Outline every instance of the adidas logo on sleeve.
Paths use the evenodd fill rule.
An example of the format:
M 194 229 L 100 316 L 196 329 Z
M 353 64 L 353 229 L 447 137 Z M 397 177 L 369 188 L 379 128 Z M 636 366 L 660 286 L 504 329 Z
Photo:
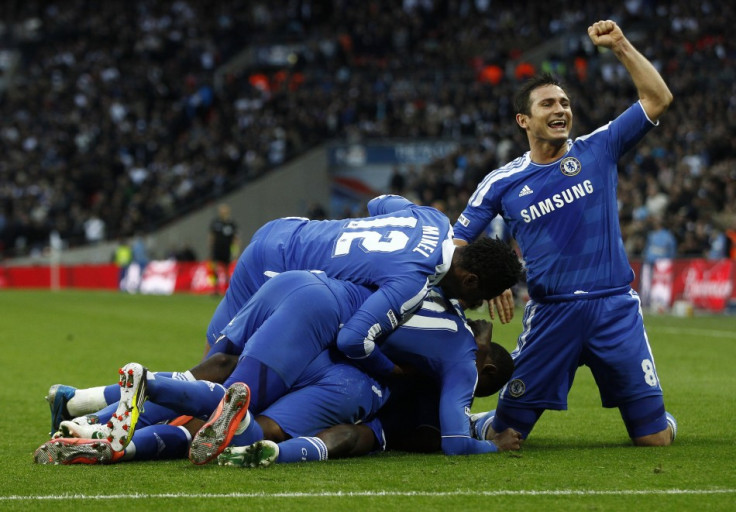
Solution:
M 524 186 L 519 193 L 519 197 L 525 196 L 528 195 L 533 194 L 533 190 L 527 185 L 524 185 Z

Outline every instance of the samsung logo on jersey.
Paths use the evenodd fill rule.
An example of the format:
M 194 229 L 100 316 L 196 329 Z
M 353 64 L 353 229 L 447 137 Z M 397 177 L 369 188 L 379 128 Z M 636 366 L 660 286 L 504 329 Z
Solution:
M 581 183 L 573 186 L 561 192 L 532 205 L 527 209 L 523 209 L 520 213 L 523 220 L 527 223 L 575 201 L 593 192 L 593 187 L 590 180 L 586 180 Z

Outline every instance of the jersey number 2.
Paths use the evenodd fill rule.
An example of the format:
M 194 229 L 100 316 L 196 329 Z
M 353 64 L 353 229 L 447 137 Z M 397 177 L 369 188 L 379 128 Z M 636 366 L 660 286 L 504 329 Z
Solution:
M 344 232 L 337 241 L 334 254 L 336 256 L 341 256 L 346 255 L 350 252 L 353 240 L 359 240 L 359 246 L 366 252 L 380 252 L 387 253 L 399 251 L 405 248 L 409 241 L 409 237 L 404 233 L 400 231 L 390 231 L 386 234 L 374 231 L 356 231 L 354 232 Z

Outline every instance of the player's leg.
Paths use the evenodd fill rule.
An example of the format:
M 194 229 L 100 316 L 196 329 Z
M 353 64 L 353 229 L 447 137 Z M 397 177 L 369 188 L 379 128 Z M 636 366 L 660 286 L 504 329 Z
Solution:
M 222 399 L 208 420 L 197 432 L 192 440 L 189 452 L 189 458 L 192 463 L 199 465 L 205 464 L 215 458 L 228 446 L 235 435 L 239 435 L 252 441 L 261 440 L 264 434 L 248 409 L 250 401 L 250 391 L 245 383 L 236 382 L 227 389 Z
M 665 446 L 672 443 L 676 427 L 675 419 L 666 412 L 661 388 L 652 353 L 644 327 L 638 295 L 633 293 L 597 299 L 593 316 L 602 323 L 587 343 L 582 360 L 590 367 L 600 391 L 603 407 L 619 407 L 630 438 L 636 446 Z
M 205 381 L 185 381 L 149 374 L 143 366 L 137 363 L 130 363 L 122 368 L 120 372 L 121 399 L 108 424 L 111 429 L 111 441 L 115 450 L 121 450 L 130 442 L 143 409 L 143 403 L 147 400 L 175 411 L 174 416 L 185 414 L 198 417 L 206 417 L 219 403 L 224 393 L 222 385 Z
M 244 347 L 241 355 L 253 357 L 280 375 L 289 388 L 310 362 L 327 347 L 333 344 L 339 328 L 341 307 L 331 289 L 314 273 L 303 271 L 290 271 L 275 276 L 261 288 L 223 331 L 224 335 L 235 343 L 239 343 Z M 261 409 L 255 407 L 258 402 L 257 382 L 251 379 L 237 368 L 225 383 L 226 387 L 235 382 L 244 382 L 250 386 L 253 396 L 252 409 L 255 413 L 269 405 L 261 403 Z
M 580 323 L 580 318 L 585 312 L 585 301 L 576 301 L 561 303 L 537 303 L 530 300 L 527 304 L 522 322 L 523 330 L 517 342 L 517 347 L 512 353 L 515 367 L 511 379 L 500 391 L 495 415 L 487 432 L 491 437 L 510 429 L 520 433 L 525 440 L 546 409 L 567 410 L 567 397 L 578 367 L 584 336 L 582 329 L 569 327 Z
M 313 384 L 289 393 L 280 399 L 263 412 L 263 416 L 270 419 L 292 438 L 279 444 L 277 449 L 272 442 L 251 443 L 237 436 L 233 437 L 232 443 L 219 458 L 220 464 L 250 467 L 265 466 L 275 461 L 286 462 L 317 460 L 326 460 L 332 447 L 335 456 L 346 456 L 362 454 L 365 450 L 365 432 L 361 435 L 346 428 L 328 432 L 324 437 L 320 433 L 335 425 L 355 423 L 378 411 L 385 402 L 387 393 L 377 382 L 349 364 L 339 363 L 325 367 L 321 380 Z M 371 435 L 370 447 L 374 445 Z
M 260 228 L 253 236 L 250 243 L 241 254 L 236 264 L 227 289 L 215 311 L 206 332 L 207 347 L 211 347 L 220 335 L 222 331 L 248 301 L 267 280 L 268 276 L 264 274 L 268 260 L 263 253 L 263 243 L 271 229 L 270 223 Z
M 51 434 L 58 431 L 62 421 L 71 420 L 77 417 L 91 414 L 95 414 L 99 417 L 104 416 L 98 412 L 112 404 L 116 404 L 120 399 L 120 385 L 117 383 L 112 385 L 78 389 L 68 385 L 52 385 L 46 398 L 50 406 L 52 420 L 51 429 Z M 205 380 L 222 383 L 227 378 L 234 368 L 237 362 L 237 356 L 223 353 L 215 353 L 187 372 L 155 372 L 156 376 L 167 377 L 184 381 Z M 108 416 L 102 422 L 107 422 Z

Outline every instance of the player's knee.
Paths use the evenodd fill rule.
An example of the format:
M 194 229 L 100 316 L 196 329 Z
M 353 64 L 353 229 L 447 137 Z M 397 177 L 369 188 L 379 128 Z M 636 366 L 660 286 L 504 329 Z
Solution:
M 351 455 L 359 440 L 359 433 L 356 428 L 356 425 L 335 425 L 319 433 L 316 437 L 320 438 L 326 444 L 330 458 L 336 458 L 347 457 Z
M 674 437 L 673 435 L 672 428 L 668 425 L 666 429 L 653 434 L 632 438 L 634 445 L 638 447 L 650 447 L 667 446 L 671 445 Z
M 267 416 L 259 415 L 255 419 L 263 432 L 263 438 L 277 443 L 285 441 L 290 437 L 283 430 L 279 424 Z
M 654 396 L 646 397 L 622 404 L 619 408 L 630 438 L 636 446 L 665 446 L 671 444 L 674 434 L 673 428 L 669 423 L 661 394 Z

